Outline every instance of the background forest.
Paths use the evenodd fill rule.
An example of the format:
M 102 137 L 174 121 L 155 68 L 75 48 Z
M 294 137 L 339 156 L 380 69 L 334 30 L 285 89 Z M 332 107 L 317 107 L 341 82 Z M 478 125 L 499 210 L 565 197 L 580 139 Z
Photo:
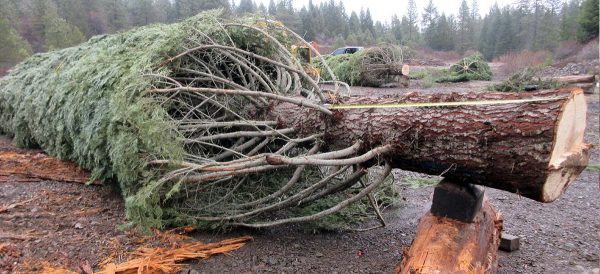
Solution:
M 268 5 L 258 4 L 252 0 L 231 1 L 223 0 L 0 0 L 0 75 L 4 74 L 9 68 L 33 53 L 65 48 L 82 42 L 95 35 L 115 32 L 149 24 L 175 22 L 207 9 L 224 8 L 232 14 L 259 13 L 276 18 L 309 40 L 316 40 L 319 44 L 334 47 L 349 45 L 365 46 L 386 42 L 439 51 L 455 51 L 461 54 L 469 50 L 479 51 L 489 60 L 507 53 L 527 50 L 556 52 L 562 41 L 583 43 L 598 37 L 598 0 L 517 0 L 513 5 L 502 6 L 494 5 L 484 16 L 480 16 L 477 0 L 470 2 L 463 0 L 458 11 L 449 14 L 439 11 L 431 0 L 422 11 L 417 9 L 415 0 L 409 0 L 408 9 L 397 11 L 402 17 L 394 16 L 385 22 L 375 21 L 372 17 L 369 9 L 348 13 L 342 2 L 328 1 L 316 5 L 311 1 L 299 10 L 294 8 L 293 0 L 271 0 Z

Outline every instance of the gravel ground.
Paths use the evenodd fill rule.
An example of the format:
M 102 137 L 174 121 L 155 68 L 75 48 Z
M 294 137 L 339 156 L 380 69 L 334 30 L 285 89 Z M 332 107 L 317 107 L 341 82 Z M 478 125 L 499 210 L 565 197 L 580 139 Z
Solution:
M 125 251 L 134 247 L 133 237 L 116 226 L 126 223 L 121 197 L 109 187 L 52 182 L 24 182 L 9 181 L 0 184 L 0 206 L 35 198 L 31 202 L 0 213 L 0 273 L 10 273 L 19 269 L 30 269 L 31 261 L 49 261 L 74 269 L 83 264 L 96 265 L 116 250 Z M 312 233 L 296 225 L 260 230 L 237 230 L 225 233 L 198 233 L 194 235 L 198 240 L 209 242 L 241 235 L 252 235 L 255 240 L 229 256 L 220 256 L 190 264 L 188 273 L 390 273 L 401 260 L 402 250 L 408 248 L 414 236 L 419 218 L 429 209 L 433 187 L 413 189 L 402 185 L 402 204 L 384 212 L 389 226 L 365 232 Z M 599 267 L 599 172 L 587 169 L 558 201 L 550 204 L 543 204 L 508 193 L 491 189 L 485 190 L 492 204 L 503 214 L 505 233 L 521 236 L 521 250 L 511 253 L 499 252 L 500 273 L 598 273 Z M 592 163 L 600 163 L 599 117 L 600 105 L 598 94 L 588 96 L 589 103 L 587 141 L 598 146 L 592 150 Z M 437 86 L 424 92 L 479 90 L 489 83 L 472 82 L 460 84 Z M 359 94 L 392 94 L 416 90 L 410 89 L 356 89 Z M 6 139 L 0 138 L 0 149 L 9 147 Z M 406 172 L 396 171 L 396 178 L 406 176 Z

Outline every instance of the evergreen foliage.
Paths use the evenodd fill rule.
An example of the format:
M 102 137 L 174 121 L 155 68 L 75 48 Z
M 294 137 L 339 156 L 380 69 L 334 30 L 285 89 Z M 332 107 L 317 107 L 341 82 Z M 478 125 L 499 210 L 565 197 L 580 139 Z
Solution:
M 32 50 L 30 45 L 24 39 L 20 37 L 16 30 L 12 28 L 8 21 L 3 18 L 0 18 L 0 68 L 4 67 L 8 67 L 13 65 L 31 55 Z
M 584 0 L 581 8 L 581 12 L 578 18 L 578 21 L 580 28 L 579 40 L 585 42 L 590 40 L 598 36 L 599 32 L 599 0 Z
M 553 80 L 545 80 L 538 76 L 540 69 L 528 67 L 512 75 L 506 80 L 499 84 L 493 85 L 491 88 L 492 90 L 504 92 L 520 92 L 529 90 L 548 89 L 552 89 L 556 88 L 561 87 L 561 83 L 557 81 Z
M 368 48 L 357 52 L 353 54 L 345 54 L 325 57 L 325 62 L 332 70 L 338 80 L 354 86 L 362 86 L 379 87 L 387 84 L 396 82 L 404 60 L 404 55 L 406 50 L 400 47 L 391 45 L 380 45 L 380 46 Z M 314 64 L 322 69 L 322 76 L 326 80 L 332 80 L 331 76 L 327 73 L 319 59 Z
M 495 5 L 481 18 L 478 13 L 479 9 L 478 1 L 462 1 L 459 9 L 451 13 L 447 12 L 439 14 L 436 6 L 430 0 L 420 13 L 414 0 L 408 1 L 408 7 L 404 14 L 393 15 L 388 22 L 376 21 L 368 8 L 360 12 L 348 11 L 340 1 L 323 1 L 316 4 L 311 0 L 302 9 L 294 9 L 293 0 L 270 0 L 267 5 L 257 5 L 255 0 L 38 0 L 34 1 L 0 0 L 0 13 L 18 34 L 30 44 L 34 53 L 73 45 L 84 40 L 79 38 L 81 33 L 87 39 L 95 35 L 116 32 L 153 23 L 170 23 L 182 20 L 207 9 L 222 8 L 236 14 L 258 13 L 269 14 L 308 40 L 316 40 L 321 44 L 341 46 L 368 46 L 381 43 L 389 43 L 407 45 L 416 48 L 424 46 L 435 50 L 464 52 L 468 50 L 476 50 L 482 53 L 487 61 L 508 52 L 526 50 L 556 50 L 560 41 L 569 40 L 588 41 L 598 36 L 598 0 L 570 0 L 564 3 L 554 0 L 520 0 L 516 4 L 502 7 Z M 60 38 L 54 39 L 44 36 L 47 27 L 66 29 L 58 31 Z M 67 42 L 57 42 L 63 39 Z
M 487 81 L 491 80 L 492 74 L 491 70 L 488 64 L 484 61 L 483 57 L 479 54 L 475 54 L 464 58 L 459 61 L 451 66 L 449 72 L 445 75 L 435 80 L 439 83 L 446 82 L 462 82 L 474 80 L 482 80 Z
M 133 222 L 149 227 L 190 225 L 213 229 L 240 222 L 254 223 L 267 222 L 282 216 L 289 217 L 315 214 L 319 203 L 328 204 L 345 199 L 352 194 L 349 166 L 339 172 L 316 166 L 284 166 L 264 172 L 248 172 L 238 177 L 186 166 L 190 164 L 197 167 L 206 164 L 212 169 L 237 161 L 254 160 L 240 151 L 228 155 L 243 142 L 251 142 L 241 137 L 210 139 L 219 134 L 239 133 L 237 126 L 193 127 L 189 130 L 189 123 L 231 122 L 255 120 L 267 122 L 267 110 L 272 105 L 241 95 L 214 95 L 206 100 L 203 93 L 181 91 L 176 87 L 186 86 L 233 91 L 243 89 L 253 92 L 273 93 L 283 97 L 302 92 L 307 94 L 303 104 L 323 95 L 316 82 L 311 90 L 304 87 L 311 77 L 295 74 L 303 68 L 287 50 L 291 45 L 291 35 L 277 23 L 272 24 L 252 16 L 225 20 L 221 9 L 202 13 L 183 22 L 169 25 L 155 24 L 112 35 L 97 36 L 78 46 L 35 55 L 18 65 L 7 76 L 0 79 L 0 130 L 14 138 L 17 145 L 23 147 L 41 147 L 49 154 L 58 158 L 71 161 L 92 172 L 91 180 L 117 183 L 125 200 L 127 216 Z M 307 141 L 293 141 L 284 135 L 265 139 L 264 144 L 255 148 L 257 153 L 269 153 L 280 150 L 283 157 L 304 156 L 309 150 L 295 144 Z M 259 199 L 276 203 L 290 197 L 299 197 L 303 199 L 269 209 L 272 203 L 247 205 Z M 234 60 L 244 60 L 246 71 L 225 70 Z M 272 198 L 299 170 L 298 182 Z M 190 82 L 171 82 L 207 72 L 216 73 L 206 80 L 202 75 L 191 78 Z M 271 84 L 246 77 L 250 70 L 261 75 Z M 298 136 L 313 141 L 316 149 L 321 142 L 317 136 Z M 175 88 L 176 93 L 163 95 L 157 90 Z M 326 183 L 312 189 L 316 193 L 304 191 L 322 180 Z M 216 45 L 235 48 L 230 52 L 212 47 Z M 202 176 L 222 176 L 198 182 Z M 192 51 L 187 50 L 199 45 L 208 46 Z M 352 207 L 341 213 L 353 215 Z M 302 197 L 300 191 L 311 195 Z M 270 35 L 256 35 L 265 31 Z M 223 157 L 221 162 L 213 157 Z M 273 132 L 260 130 L 255 133 Z M 276 62 L 288 62 L 281 66 Z M 314 203 L 307 200 L 314 197 Z
M 182 147 L 173 132 L 164 109 L 144 96 L 144 91 L 150 87 L 156 79 L 144 77 L 144 73 L 169 74 L 169 68 L 157 66 L 167 57 L 178 53 L 192 29 L 197 28 L 210 32 L 217 15 L 213 12 L 173 25 L 156 25 L 140 28 L 130 32 L 106 36 L 95 37 L 79 46 L 42 54 L 37 54 L 17 66 L 11 73 L 0 80 L 0 129 L 13 136 L 17 145 L 24 147 L 41 147 L 50 155 L 77 163 L 81 167 L 92 171 L 92 180 L 97 180 L 118 182 L 125 198 L 129 218 L 150 226 L 162 226 L 165 215 L 160 205 L 161 191 L 150 192 L 144 186 L 155 184 L 156 172 L 147 165 L 150 158 L 182 159 Z

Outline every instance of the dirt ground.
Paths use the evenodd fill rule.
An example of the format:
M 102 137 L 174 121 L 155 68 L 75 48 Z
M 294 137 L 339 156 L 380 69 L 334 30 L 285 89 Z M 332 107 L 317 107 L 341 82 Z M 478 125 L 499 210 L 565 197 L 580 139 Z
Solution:
M 22 182 L 9 178 L 0 183 L 0 274 L 31 268 L 32 262 L 46 261 L 75 270 L 82 264 L 96 265 L 116 250 L 125 251 L 135 248 L 135 237 L 127 232 L 123 201 L 118 192 L 107 186 L 87 186 L 81 184 L 49 181 Z M 402 204 L 396 208 L 384 211 L 389 226 L 365 232 L 310 233 L 297 224 L 262 230 L 236 230 L 225 233 L 197 233 L 193 235 L 200 241 L 211 242 L 236 236 L 251 235 L 255 240 L 229 256 L 219 256 L 189 264 L 186 273 L 390 273 L 401 260 L 402 250 L 409 247 L 417 226 L 419 217 L 429 209 L 433 187 L 415 189 L 402 185 Z M 500 273 L 599 273 L 600 228 L 599 215 L 600 191 L 600 172 L 588 169 L 572 184 L 564 195 L 554 203 L 542 204 L 513 194 L 492 189 L 485 190 L 491 202 L 503 215 L 505 232 L 521 237 L 521 249 L 513 253 L 499 252 Z M 426 90 L 418 90 L 418 81 L 409 89 L 355 89 L 355 93 L 376 95 L 409 92 L 472 91 L 485 89 L 489 82 L 474 82 L 459 84 L 438 85 Z M 587 142 L 597 145 L 592 151 L 591 163 L 600 164 L 600 146 L 599 127 L 600 105 L 599 94 L 587 95 L 589 107 L 588 116 Z M 10 148 L 10 140 L 0 136 L 0 152 Z M 26 201 L 27 202 L 2 211 L 2 206 Z M 396 170 L 395 176 L 398 180 L 407 174 Z

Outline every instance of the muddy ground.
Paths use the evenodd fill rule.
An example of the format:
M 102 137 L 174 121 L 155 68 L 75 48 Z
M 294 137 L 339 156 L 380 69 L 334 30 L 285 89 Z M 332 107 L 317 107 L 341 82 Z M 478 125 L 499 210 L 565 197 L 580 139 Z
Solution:
M 16 270 L 30 269 L 35 262 L 46 261 L 75 270 L 82 264 L 96 265 L 115 251 L 126 251 L 135 247 L 135 237 L 122 227 L 126 222 L 122 197 L 109 186 L 86 186 L 80 184 L 48 181 L 36 182 L 21 182 L 9 179 L 0 184 L 0 207 L 24 201 L 28 202 L 4 211 L 0 210 L 0 273 L 10 273 Z M 237 230 L 223 234 L 213 233 L 197 233 L 193 236 L 202 241 L 209 242 L 241 235 L 252 235 L 255 239 L 246 246 L 228 256 L 217 256 L 207 260 L 190 263 L 186 272 L 195 273 L 390 273 L 401 260 L 402 250 L 408 247 L 414 236 L 419 217 L 430 207 L 432 187 L 414 189 L 403 185 L 401 206 L 384 212 L 389 226 L 365 232 L 312 233 L 297 225 L 292 225 L 262 230 Z M 521 250 L 510 253 L 499 251 L 500 273 L 590 273 L 599 271 L 600 226 L 599 217 L 599 171 L 587 169 L 561 198 L 550 204 L 542 204 L 513 194 L 491 189 L 485 190 L 492 203 L 503 214 L 505 233 L 521 236 Z M 355 93 L 376 95 L 410 92 L 470 91 L 483 90 L 490 83 L 480 82 L 438 85 L 426 90 L 419 90 L 419 82 L 406 89 L 356 89 Z M 599 117 L 600 113 L 599 94 L 587 95 L 589 107 L 587 141 L 597 146 L 592 152 L 592 163 L 598 165 L 600 161 Z M 10 149 L 10 140 L 0 136 L 0 150 Z M 395 175 L 398 180 L 407 174 L 398 170 Z

